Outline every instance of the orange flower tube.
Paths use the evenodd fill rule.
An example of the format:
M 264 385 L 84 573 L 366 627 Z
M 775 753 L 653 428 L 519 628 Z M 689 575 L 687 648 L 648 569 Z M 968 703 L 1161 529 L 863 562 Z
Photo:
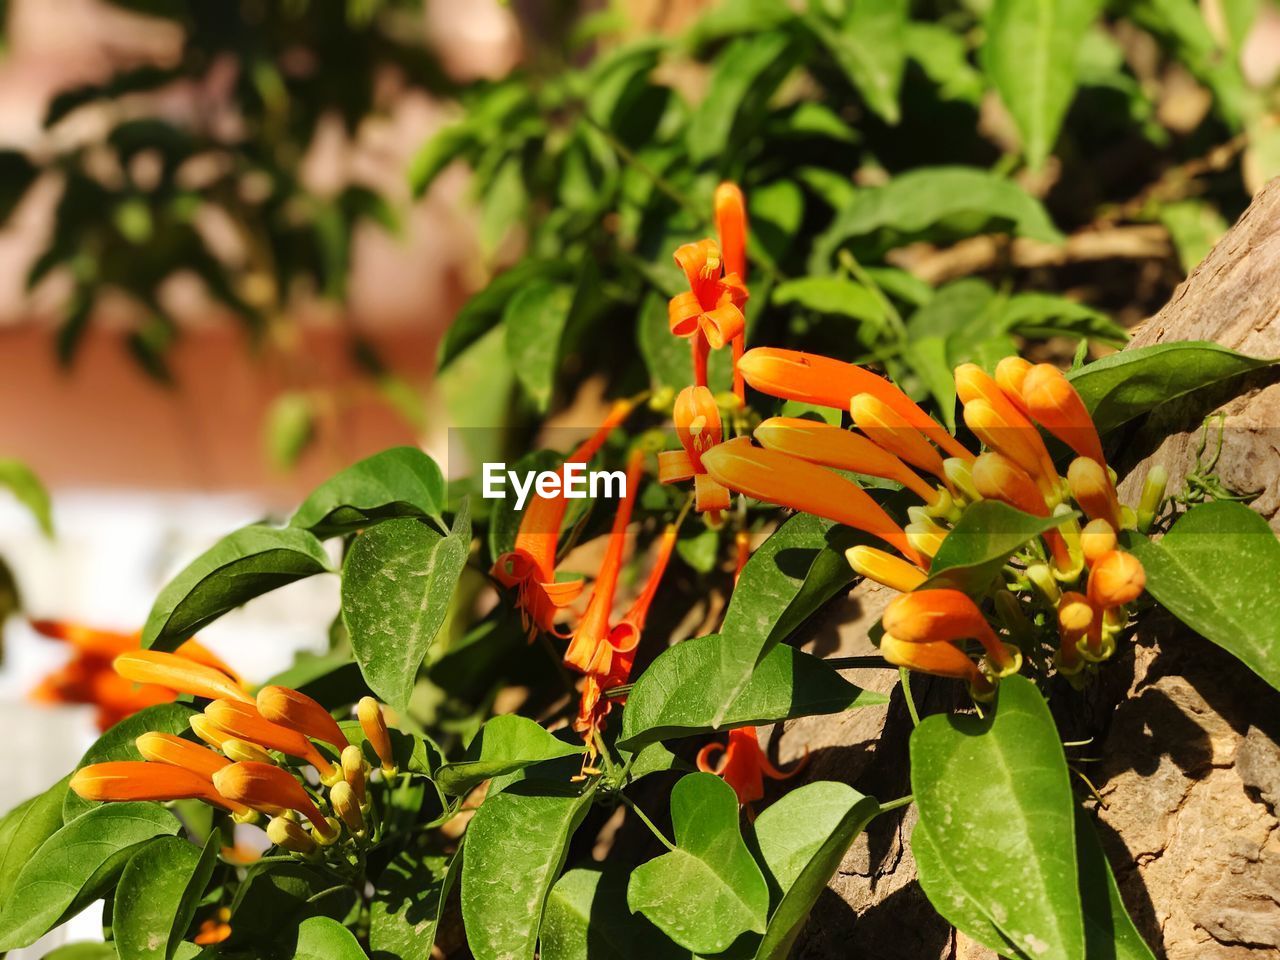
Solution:
M 974 661 L 951 643 L 943 641 L 924 643 L 907 642 L 887 633 L 881 639 L 879 649 L 885 660 L 893 665 L 934 676 L 967 681 L 978 692 L 987 692 L 991 689 L 989 681 L 982 675 Z
M 674 335 L 690 339 L 696 385 L 706 386 L 708 347 L 718 349 L 742 336 L 745 321 L 741 310 L 749 294 L 739 274 L 723 272 L 724 261 L 718 244 L 709 238 L 694 243 L 684 244 L 675 251 L 675 261 L 685 274 L 691 289 L 671 299 L 668 306 L 669 328 Z
M 93 628 L 74 622 L 45 619 L 31 619 L 28 624 L 38 633 L 48 638 L 65 642 L 83 654 L 109 659 L 119 654 L 139 647 L 139 635 Z
M 1026 373 L 1022 386 L 1022 398 L 1030 416 L 1079 455 L 1102 464 L 1106 463 L 1101 442 L 1095 425 L 1081 397 L 1062 372 L 1050 364 L 1042 363 L 1034 366 Z
M 927 576 L 923 571 L 899 558 L 880 550 L 864 545 L 860 545 L 848 549 L 845 554 L 847 561 L 855 572 L 864 577 L 900 592 L 908 592 L 915 589 L 923 583 Z
M 1043 443 L 1035 427 L 1028 422 L 1023 426 L 1009 420 L 986 399 L 979 397 L 966 403 L 963 409 L 964 420 L 974 434 L 989 448 L 1002 454 L 1033 478 L 1047 505 L 1054 506 L 1061 500 L 1058 476 L 1050 461 L 1046 465 L 1047 453 L 1042 456 Z M 1016 412 L 1010 405 L 1009 410 Z
M 896 457 L 947 482 L 944 460 L 921 432 L 910 424 L 888 405 L 868 392 L 853 397 L 850 404 L 850 412 L 855 425 L 874 443 Z M 966 464 L 972 461 L 971 454 L 967 460 L 956 458 L 956 462 Z
M 312 698 L 295 690 L 281 686 L 269 685 L 259 690 L 256 699 L 256 705 L 259 712 L 265 719 L 297 731 L 308 737 L 328 743 L 340 750 L 348 745 L 348 740 L 331 714 L 320 704 Z
M 688 386 L 678 394 L 673 409 L 674 427 L 683 449 L 678 451 L 663 451 L 658 454 L 658 477 L 660 483 L 667 484 L 694 479 L 695 509 L 700 513 L 709 513 L 714 520 L 731 505 L 729 491 L 707 475 L 701 461 L 702 454 L 722 441 L 723 428 L 717 405 L 711 392 L 704 386 Z
M 249 762 L 231 764 L 214 774 L 213 785 L 223 796 L 252 808 L 271 809 L 292 809 L 304 815 L 321 835 L 332 835 L 332 828 L 300 783 L 289 773 L 275 765 Z
M 1031 515 L 1045 517 L 1051 515 L 1037 486 L 1028 474 L 1012 461 L 998 452 L 986 452 L 976 459 L 972 473 L 975 487 L 984 498 L 999 500 Z M 1057 530 L 1048 530 L 1043 536 L 1052 553 L 1056 570 L 1064 573 L 1074 570 L 1078 564 L 1073 559 L 1067 542 Z
M 374 698 L 366 696 L 361 699 L 357 706 L 357 716 L 364 735 L 373 748 L 381 763 L 382 772 L 386 776 L 393 776 L 397 771 L 393 747 L 389 731 L 381 705 Z
M 830 470 L 778 452 L 752 446 L 749 438 L 741 437 L 720 445 L 703 455 L 703 462 L 712 477 L 729 488 L 757 499 L 809 513 L 862 530 L 887 542 L 923 569 L 928 564 L 908 541 L 905 533 L 881 507 L 857 485 Z
M 960 444 L 893 383 L 863 368 L 824 356 L 776 348 L 757 347 L 747 351 L 739 365 L 748 384 L 761 392 L 777 397 L 807 402 L 842 410 L 847 409 L 853 396 L 869 393 L 889 406 L 910 424 L 953 456 L 971 460 L 974 456 Z
M 798 418 L 776 417 L 763 421 L 752 434 L 762 446 L 821 465 L 897 481 L 928 503 L 936 501 L 939 493 L 896 456 L 867 438 L 832 425 Z
M 1067 479 L 1071 494 L 1090 520 L 1104 520 L 1117 530 L 1122 526 L 1122 515 L 1115 489 L 1104 466 L 1089 458 L 1078 457 L 1069 465 Z
M 741 190 L 735 183 L 723 182 L 717 188 L 714 199 L 715 221 L 726 275 L 736 274 L 744 284 L 747 279 L 747 266 L 746 253 L 748 237 L 748 224 L 745 199 Z M 732 339 L 733 359 L 733 388 L 740 401 L 745 399 L 745 383 L 738 366 L 744 351 L 745 336 L 744 332 Z
M 1019 444 L 1027 446 L 1038 460 L 1039 468 L 1027 471 L 1033 476 L 1042 475 L 1047 478 L 1056 477 L 1056 470 L 1052 459 L 1042 439 L 1032 423 L 1008 394 L 999 386 L 998 382 L 988 375 L 978 366 L 972 363 L 959 365 L 955 371 L 957 395 L 963 404 L 967 405 L 976 400 L 983 400 L 989 403 L 1006 428 L 1017 432 Z
M 1107 520 L 1103 519 L 1093 520 L 1086 524 L 1081 533 L 1081 542 L 1083 554 L 1086 561 L 1091 567 L 1095 564 L 1106 554 L 1116 549 L 1117 541 L 1115 530 Z
M 227 731 L 230 735 L 306 761 L 315 767 L 324 782 L 331 783 L 341 776 L 341 770 L 322 755 L 306 736 L 294 730 L 269 721 L 261 715 L 253 704 L 227 700 L 215 700 L 206 709 L 205 713 L 217 726 Z
M 197 774 L 210 781 L 214 773 L 231 763 L 228 759 L 209 749 L 174 735 L 156 732 L 149 732 L 138 737 L 135 744 L 140 754 L 148 761 L 179 767 Z
M 248 694 L 233 680 L 221 671 L 178 655 L 150 650 L 141 650 L 116 656 L 113 667 L 120 676 L 139 684 L 153 684 L 206 699 L 236 700 L 247 703 L 252 702 Z
M 807 754 L 789 770 L 781 771 L 772 765 L 760 746 L 755 726 L 730 729 L 727 744 L 713 743 L 702 748 L 696 756 L 696 765 L 699 770 L 720 776 L 734 790 L 740 805 L 746 805 L 762 799 L 764 794 L 763 780 L 765 776 L 777 780 L 785 780 L 798 774 L 807 763 Z M 713 759 L 720 754 L 718 762 Z
M 982 644 L 991 663 L 1003 673 L 1018 670 L 1017 660 L 999 639 L 975 603 L 963 592 L 951 589 L 926 589 L 900 595 L 890 602 L 881 619 L 886 633 L 908 643 L 933 643 L 975 639 Z
M 1029 361 L 1017 356 L 1009 356 L 1000 360 L 996 366 L 994 379 L 1005 397 L 1025 416 L 1030 416 L 1022 397 L 1022 386 L 1027 374 L 1033 366 Z
M 249 808 L 234 798 L 225 796 L 207 779 L 187 769 L 166 764 L 141 761 L 110 761 L 87 766 L 76 772 L 68 785 L 81 798 L 97 802 L 153 801 L 163 802 L 182 799 L 198 799 L 235 813 L 249 813 Z

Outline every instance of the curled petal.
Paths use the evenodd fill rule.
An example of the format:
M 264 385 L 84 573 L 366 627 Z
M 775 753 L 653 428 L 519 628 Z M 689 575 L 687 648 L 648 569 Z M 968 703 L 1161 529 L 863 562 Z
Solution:
M 707 473 L 700 473 L 694 476 L 695 510 L 699 513 L 714 513 L 728 509 L 731 501 L 730 490 L 724 485 Z
M 726 294 L 714 309 L 705 312 L 701 318 L 701 326 L 708 343 L 714 349 L 722 349 L 726 344 L 742 335 L 745 325 L 745 318 L 740 310 Z
M 697 468 L 691 456 L 684 450 L 664 451 L 658 454 L 658 476 L 659 482 L 665 484 L 686 481 L 694 476 Z
M 703 309 L 696 295 L 690 291 L 685 291 L 670 299 L 668 306 L 668 316 L 670 332 L 677 337 L 686 338 L 693 336 L 699 329 L 699 319 L 702 315 Z

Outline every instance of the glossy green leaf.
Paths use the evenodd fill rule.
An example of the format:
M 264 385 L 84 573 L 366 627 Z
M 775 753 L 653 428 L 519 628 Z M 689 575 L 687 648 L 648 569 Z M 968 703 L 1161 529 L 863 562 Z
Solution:
M 503 314 L 507 354 L 519 380 L 539 411 L 545 412 L 549 404 L 559 366 L 561 341 L 568 323 L 574 299 L 572 286 L 545 280 L 535 280 L 516 293 L 508 303 Z
M 999 325 L 1002 330 L 1034 338 L 1044 338 L 1067 335 L 1122 347 L 1128 340 L 1128 332 L 1104 314 L 1085 305 L 1054 294 L 1028 292 L 1013 295 L 1005 301 L 999 315 Z
M 156 803 L 118 803 L 99 806 L 59 829 L 42 844 L 18 876 L 0 915 L 0 950 L 10 950 L 33 943 L 54 926 L 104 894 L 116 880 L 135 848 L 154 837 L 175 835 L 181 826 L 175 817 Z
M 440 918 L 461 865 L 461 857 L 427 856 L 409 848 L 401 852 L 387 865 L 374 885 L 374 894 L 370 906 L 369 943 L 372 954 L 392 957 L 428 957 L 431 952 Z
M 995 0 L 986 19 L 987 39 L 982 53 L 985 68 L 1019 130 L 1028 162 L 1034 168 L 1040 168 L 1054 147 L 1060 127 L 1076 90 L 1076 67 L 1082 38 L 1102 6 L 1097 0 Z
M 539 762 L 582 753 L 585 748 L 561 741 L 535 721 L 516 715 L 503 715 L 489 719 L 472 741 L 462 759 L 444 764 L 436 773 L 435 779 L 445 792 L 461 796 L 486 779 L 512 772 Z
M 28 509 L 37 522 L 42 532 L 47 536 L 53 536 L 52 506 L 48 492 L 44 485 L 32 470 L 20 461 L 4 457 L 0 462 L 0 486 L 8 490 Z
M 836 62 L 871 110 L 891 125 L 897 123 L 901 115 L 898 100 L 906 54 L 905 29 L 908 4 L 903 0 L 850 0 L 842 23 L 832 24 L 812 15 L 807 20 L 811 31 L 828 49 Z
M 353 653 L 370 688 L 386 702 L 403 710 L 407 704 L 422 662 L 443 623 L 470 548 L 471 528 L 465 500 L 449 535 L 444 537 L 423 523 L 407 519 L 387 521 L 363 533 L 353 544 L 343 565 L 342 613 L 350 635 Z
M 222 837 L 215 830 L 202 850 L 181 837 L 162 837 L 145 845 L 126 865 L 116 889 L 112 914 L 112 928 L 120 955 L 131 960 L 169 960 L 173 957 L 194 917 L 217 862 Z
M 1113 872 L 1088 814 L 1082 808 L 1076 807 L 1077 852 L 1080 874 L 1080 888 L 1084 912 L 1087 960 L 1155 960 L 1155 956 L 1137 930 L 1125 907 Z
M 857 320 L 879 324 L 884 324 L 884 311 L 878 299 L 863 285 L 855 281 L 840 276 L 808 277 L 782 282 L 773 291 L 773 301 L 781 305 L 795 304 L 817 312 L 847 316 Z
M 261 862 L 248 868 L 244 882 L 237 888 L 231 906 L 232 933 L 223 948 L 229 956 L 241 950 L 252 956 L 290 957 L 299 937 L 299 925 L 308 918 L 318 916 L 341 920 L 350 914 L 359 899 L 351 884 L 337 884 L 331 872 L 298 862 Z
M 1132 532 L 1125 532 L 1125 546 L 1144 564 L 1147 591 L 1174 615 L 1198 633 L 1227 650 L 1276 689 L 1280 689 L 1280 619 L 1259 615 L 1259 611 L 1276 610 L 1280 604 L 1280 541 L 1263 518 L 1243 504 L 1230 501 L 1215 501 L 1195 506 L 1179 519 L 1159 542 Z
M 305 530 L 290 527 L 278 528 L 261 525 L 250 525 L 224 537 L 175 576 L 163 589 L 154 604 L 142 632 L 142 647 L 160 650 L 174 650 L 197 631 L 243 603 L 290 583 L 329 570 L 329 558 L 319 540 Z
M 738 802 L 733 790 L 718 777 L 704 772 L 682 777 L 671 793 L 671 814 L 676 848 L 638 867 L 632 873 L 628 888 L 628 906 L 642 913 L 676 943 L 698 953 L 717 953 L 726 949 L 746 931 L 765 933 L 769 900 L 765 879 L 739 832 Z
M 143 734 L 151 731 L 180 735 L 189 732 L 189 719 L 195 711 L 189 705 L 169 703 L 146 708 L 120 721 L 103 734 L 84 754 L 75 769 L 80 769 L 91 764 L 110 761 L 127 760 L 139 761 L 144 759 L 137 749 L 134 741 Z M 61 811 L 64 822 L 68 822 L 99 804 L 81 798 L 72 791 L 66 791 Z
M 1200 389 L 1269 365 L 1276 361 L 1249 357 L 1207 341 L 1187 341 L 1153 345 L 1115 353 L 1073 371 L 1069 377 L 1090 411 L 1100 433 L 1104 434 L 1159 406 Z
M 691 960 L 690 952 L 675 945 L 640 913 L 632 913 L 627 904 L 628 869 L 575 869 L 567 870 L 556 883 L 548 897 L 541 931 L 540 960 Z
M 366 955 L 355 936 L 341 923 L 328 917 L 318 916 L 306 919 L 299 925 L 294 960 L 368 960 Z
M 0 822 L 0 906 L 7 902 L 19 874 L 38 848 L 63 825 L 63 803 L 68 790 L 69 774 L 47 790 L 12 809 Z
M 290 519 L 289 526 L 305 529 L 322 538 L 354 532 L 386 519 L 426 516 L 440 522 L 446 498 L 445 483 L 439 467 L 431 457 L 415 447 L 397 447 L 386 450 L 360 461 L 329 479 L 312 492 Z
M 1045 700 L 1030 680 L 1017 675 L 1001 681 L 996 701 L 985 718 L 935 715 L 923 719 L 910 738 L 911 783 L 921 820 L 950 879 L 1000 933 L 1023 952 L 1040 957 L 1083 958 L 1085 949 L 1084 926 L 1076 860 L 1073 800 L 1062 744 Z
M 44 955 L 43 960 L 118 960 L 118 955 L 113 945 L 108 943 L 87 941 L 68 944 L 57 948 Z
M 786 960 L 818 899 L 838 869 L 850 846 L 879 810 L 878 802 L 841 783 L 817 780 L 789 792 L 760 815 L 754 825 L 754 838 L 774 899 L 781 898 L 772 909 L 765 933 L 755 955 L 755 960 Z
M 729 652 L 730 641 L 720 633 L 680 642 L 662 653 L 639 677 L 623 709 L 623 725 L 618 744 L 632 750 L 659 740 L 696 735 L 719 729 L 759 725 L 796 717 L 827 714 L 886 703 L 886 696 L 851 685 L 820 659 L 784 644 L 774 647 L 755 667 L 749 682 L 732 703 L 718 724 L 714 720 L 722 705 L 719 691 L 707 681 Z
M 393 757 L 400 772 L 430 777 L 443 762 L 443 755 L 437 744 L 428 737 L 390 727 L 389 731 Z M 350 743 L 361 747 L 367 761 L 376 766 L 380 762 L 372 745 L 367 739 L 357 719 L 339 721 L 339 726 Z
M 788 71 L 793 60 L 791 38 L 784 32 L 765 32 L 735 39 L 717 56 L 706 95 L 688 124 L 687 141 L 691 158 L 698 162 L 722 155 L 730 145 L 736 122 L 747 101 L 763 102 L 769 97 Z
M 461 897 L 463 918 L 469 946 L 476 960 L 533 960 L 546 898 L 564 864 L 569 842 L 591 805 L 592 789 L 580 794 L 564 785 L 522 779 L 494 795 L 492 790 L 470 823 L 464 840 Z
M 838 211 L 830 227 L 815 240 L 809 264 L 811 273 L 826 273 L 838 249 L 850 240 L 889 230 L 905 240 L 920 235 L 933 226 L 961 216 L 975 233 L 987 222 L 1008 226 L 1019 235 L 1057 244 L 1062 238 L 1042 205 L 1013 182 L 983 170 L 963 167 L 934 167 L 914 170 L 897 176 L 884 186 L 857 191 L 852 202 Z
M 974 594 L 985 592 L 1010 556 L 1031 540 L 1060 523 L 1062 519 L 1035 517 L 995 500 L 984 500 L 967 506 L 961 519 L 945 538 L 930 568 L 930 575 L 923 588 L 947 586 Z

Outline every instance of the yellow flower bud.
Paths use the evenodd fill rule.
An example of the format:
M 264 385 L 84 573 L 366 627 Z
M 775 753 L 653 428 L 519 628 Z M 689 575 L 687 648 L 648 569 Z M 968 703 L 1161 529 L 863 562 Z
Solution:
M 271 764 L 275 761 L 270 754 L 254 743 L 235 737 L 229 737 L 222 742 L 221 747 L 224 754 L 234 762 L 254 762 Z
M 911 563 L 878 549 L 859 545 L 846 551 L 846 558 L 853 570 L 862 576 L 901 592 L 909 592 L 925 581 L 927 575 Z
M 359 747 L 355 745 L 348 745 L 341 753 L 341 764 L 345 781 L 351 787 L 360 803 L 364 804 L 366 791 L 366 780 L 369 767 Z
M 342 780 L 335 784 L 330 790 L 330 802 L 334 810 L 353 834 L 360 834 L 364 829 L 364 821 L 359 802 L 354 791 L 346 781 Z
M 374 749 L 381 762 L 383 774 L 392 777 L 397 771 L 389 732 L 381 706 L 374 698 L 366 696 L 360 700 L 357 706 L 357 714 L 363 733 Z
M 316 849 L 316 842 L 308 832 L 296 822 L 285 817 L 278 816 L 272 818 L 267 825 L 266 831 L 268 838 L 274 845 L 299 854 L 310 854 Z

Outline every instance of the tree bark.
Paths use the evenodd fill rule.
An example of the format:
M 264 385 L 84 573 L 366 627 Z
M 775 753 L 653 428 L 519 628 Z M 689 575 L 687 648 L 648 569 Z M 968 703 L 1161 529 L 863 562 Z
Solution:
M 1099 761 L 1076 765 L 1098 786 L 1098 800 L 1078 780 L 1120 882 L 1130 914 L 1157 955 L 1172 960 L 1258 960 L 1280 956 L 1280 696 L 1224 651 L 1185 630 L 1166 614 L 1147 616 L 1132 642 L 1104 671 L 1086 696 L 1055 698 L 1053 705 L 1065 740 L 1092 736 L 1094 747 L 1071 751 L 1072 757 Z M 992 953 L 957 934 L 936 915 L 919 888 L 908 841 L 915 814 L 910 809 L 877 819 L 851 850 L 813 914 L 794 955 L 805 960 L 870 956 L 883 960 L 992 957 Z M 1209 452 L 1223 439 L 1216 472 L 1229 489 L 1259 493 L 1251 505 L 1280 532 L 1280 382 L 1275 371 L 1262 371 L 1217 389 L 1166 403 L 1123 440 L 1117 460 L 1123 499 L 1134 504 L 1148 468 L 1163 464 L 1175 492 L 1194 465 L 1206 415 L 1221 410 L 1224 418 L 1211 426 Z M 1280 190 L 1280 179 L 1260 191 L 1247 211 L 1160 312 L 1136 328 L 1132 347 L 1184 340 L 1209 340 L 1254 356 L 1280 356 Z M 860 685 L 893 693 L 889 706 L 795 721 L 775 736 L 781 759 L 796 759 L 806 746 L 814 753 L 806 778 L 842 780 L 884 800 L 909 793 L 906 746 L 911 724 L 893 670 L 864 670 L 849 675 Z M 820 617 L 805 647 L 824 656 L 872 653 L 866 634 L 892 593 L 864 582 Z M 957 685 L 919 678 L 912 687 L 922 711 L 952 707 Z

